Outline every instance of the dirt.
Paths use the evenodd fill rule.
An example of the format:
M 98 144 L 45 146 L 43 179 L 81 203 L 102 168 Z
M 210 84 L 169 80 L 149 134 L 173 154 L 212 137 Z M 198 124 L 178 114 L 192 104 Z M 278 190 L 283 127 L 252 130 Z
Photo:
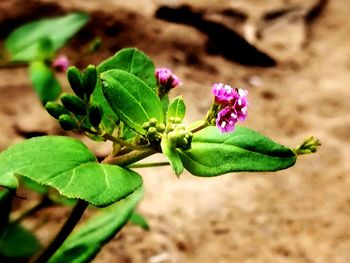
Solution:
M 0 2 L 0 23 L 2 40 L 15 26 L 37 17 L 62 14 L 74 10 L 90 12 L 92 19 L 88 26 L 59 53 L 67 53 L 73 64 L 83 67 L 90 63 L 97 64 L 123 47 L 136 46 L 151 56 L 156 65 L 171 67 L 184 84 L 174 91 L 174 96 L 183 94 L 188 106 L 187 123 L 202 118 L 211 102 L 211 85 L 217 81 L 249 89 L 249 116 L 244 125 L 260 132 L 283 144 L 294 147 L 301 143 L 305 137 L 313 135 L 321 140 L 322 146 L 316 154 L 300 157 L 293 168 L 275 173 L 240 173 L 211 178 L 198 178 L 185 173 L 178 180 L 169 168 L 139 170 L 144 179 L 146 192 L 138 211 L 148 219 L 152 230 L 146 231 L 129 224 L 103 249 L 93 262 L 147 262 L 151 263 L 170 262 L 221 262 L 350 262 L 350 118 L 349 114 L 350 52 L 350 19 L 348 14 L 350 2 L 345 0 L 319 1 L 143 1 L 73 1 L 29 0 L 24 4 L 18 0 L 8 0 Z M 0 150 L 34 132 L 53 134 L 62 133 L 55 122 L 44 111 L 30 85 L 25 68 L 0 69 Z M 45 243 L 52 237 L 68 209 L 56 207 L 44 210 L 25 221 L 28 227 L 35 228 L 38 236 Z M 83 56 L 79 55 L 95 36 L 102 38 L 102 47 L 100 53 Z M 190 20 L 186 20 L 182 13 L 175 19 L 168 16 L 159 19 L 159 8 L 165 6 L 177 15 L 184 10 L 190 13 Z M 100 154 L 105 154 L 105 148 L 91 143 L 91 148 Z M 63 74 L 59 78 L 63 86 L 68 87 Z M 209 32 L 204 25 L 214 25 L 215 30 Z

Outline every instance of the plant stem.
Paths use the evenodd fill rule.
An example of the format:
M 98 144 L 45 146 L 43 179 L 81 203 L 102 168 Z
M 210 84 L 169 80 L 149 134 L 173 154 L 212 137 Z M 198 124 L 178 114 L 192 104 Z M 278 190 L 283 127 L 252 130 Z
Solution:
M 88 205 L 87 201 L 82 200 L 78 200 L 77 204 L 76 204 L 68 218 L 56 236 L 46 249 L 32 262 L 37 263 L 43 263 L 47 262 L 67 238 L 74 228 L 79 221 Z
M 156 163 L 138 163 L 129 165 L 128 168 L 143 168 L 154 167 L 167 166 L 171 164 L 168 162 L 158 162 Z
M 23 220 L 25 218 L 41 210 L 42 209 L 47 207 L 53 204 L 53 202 L 49 199 L 47 195 L 44 195 L 39 203 L 38 203 L 29 209 L 25 211 L 17 218 L 12 222 L 15 224 L 16 224 Z
M 112 157 L 108 156 L 102 162 L 102 163 L 113 164 L 121 166 L 126 166 L 130 164 L 138 161 L 154 154 L 158 152 L 157 151 L 150 147 L 148 147 L 141 150 L 134 150 L 130 152 L 123 155 L 119 156 Z
M 195 133 L 209 126 L 209 125 L 206 121 L 202 121 L 204 122 L 200 123 L 200 125 L 192 129 L 191 130 L 192 133 Z
M 105 139 L 121 145 L 128 148 L 135 150 L 139 150 L 144 148 L 146 146 L 141 146 L 135 145 L 131 143 L 126 142 L 126 141 L 114 136 L 106 133 L 101 136 Z

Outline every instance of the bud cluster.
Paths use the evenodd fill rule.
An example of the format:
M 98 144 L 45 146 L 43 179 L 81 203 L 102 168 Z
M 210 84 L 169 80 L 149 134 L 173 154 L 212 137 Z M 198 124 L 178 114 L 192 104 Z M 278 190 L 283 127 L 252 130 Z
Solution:
M 163 134 L 166 128 L 164 124 L 162 123 L 158 123 L 158 120 L 154 118 L 151 118 L 151 119 L 143 124 L 143 127 L 146 131 L 146 137 L 148 141 L 152 144 L 159 144 L 162 138 L 162 134 Z
M 49 102 L 44 106 L 50 115 L 59 120 L 59 123 L 64 130 L 70 130 L 82 128 L 91 127 L 98 129 L 103 116 L 103 112 L 101 106 L 91 102 L 91 96 L 97 83 L 97 71 L 95 66 L 89 65 L 82 74 L 76 67 L 69 67 L 67 74 L 68 80 L 72 89 L 76 95 L 66 93 L 62 93 L 61 100 L 62 105 L 55 102 Z
M 183 121 L 179 118 L 177 118 L 171 117 L 167 126 L 167 131 L 166 129 L 168 139 L 175 147 L 180 148 L 184 150 L 188 150 L 190 149 L 193 136 L 192 132 L 188 131 L 187 132 L 186 126 L 181 123 Z

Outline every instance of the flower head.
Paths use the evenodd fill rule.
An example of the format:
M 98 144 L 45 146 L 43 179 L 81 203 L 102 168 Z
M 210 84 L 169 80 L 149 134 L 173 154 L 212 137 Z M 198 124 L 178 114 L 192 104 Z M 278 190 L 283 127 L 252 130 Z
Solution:
M 52 66 L 56 71 L 61 72 L 66 72 L 69 66 L 69 61 L 66 55 L 61 55 L 55 59 L 52 64 Z
M 178 77 L 174 74 L 173 74 L 171 70 L 167 68 L 157 68 L 155 72 L 155 75 L 158 83 L 160 87 L 161 88 L 168 91 L 173 88 L 181 84 L 181 83 Z
M 216 118 L 216 125 L 222 133 L 229 132 L 233 131 L 238 120 L 243 122 L 247 116 L 247 105 L 248 107 L 247 94 L 248 94 L 247 90 L 239 89 L 233 89 L 231 86 L 220 83 L 217 83 L 212 86 L 212 92 L 215 97 L 215 103 L 216 107 L 212 107 L 215 108 L 217 113 Z M 207 115 L 212 117 L 212 114 Z
M 225 85 L 221 83 L 215 83 L 212 87 L 212 92 L 215 97 L 215 102 L 218 104 L 224 104 L 222 105 L 228 104 L 239 97 L 237 91 L 230 86 L 229 85 Z
M 231 107 L 226 107 L 220 111 L 217 116 L 216 123 L 217 128 L 223 133 L 234 131 L 235 125 L 238 119 L 237 116 L 235 109 Z

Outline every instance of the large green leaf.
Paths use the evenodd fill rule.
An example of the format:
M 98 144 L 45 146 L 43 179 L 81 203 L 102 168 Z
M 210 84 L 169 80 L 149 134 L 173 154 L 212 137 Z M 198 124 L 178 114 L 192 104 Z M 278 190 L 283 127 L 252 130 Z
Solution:
M 49 261 L 49 263 L 67 263 L 65 262 L 77 263 L 90 262 L 100 250 L 104 244 L 111 240 L 128 221 L 135 207 L 142 197 L 142 188 L 123 200 L 113 205 L 102 210 L 99 214 L 92 218 L 85 224 L 68 238 Z
M 145 54 L 139 50 L 135 48 L 125 48 L 116 53 L 114 56 L 108 59 L 101 63 L 98 67 L 98 72 L 102 73 L 109 70 L 115 69 L 119 69 L 130 73 L 136 76 L 142 80 L 156 92 L 155 67 L 151 59 Z
M 110 106 L 118 115 L 125 124 L 140 134 L 145 134 L 145 130 L 141 127 L 145 122 L 152 118 L 156 118 L 160 124 L 163 122 L 163 112 L 160 100 L 156 93 L 140 79 L 136 77 L 132 74 L 121 70 L 110 70 L 101 74 L 101 79 L 105 82 L 102 86 L 103 92 Z
M 186 110 L 186 106 L 182 97 L 183 96 L 179 96 L 172 100 L 169 106 L 166 116 L 167 122 L 168 122 L 171 117 L 176 118 L 183 120 L 185 115 Z
M 15 259 L 27 258 L 31 256 L 39 250 L 40 246 L 38 241 L 34 235 L 30 232 L 19 225 L 10 223 L 6 228 L 3 234 L 0 238 L 0 258 L 5 256 L 4 262 L 14 262 Z M 16 262 L 21 262 L 20 260 Z
M 39 61 L 34 62 L 30 63 L 29 72 L 31 81 L 33 86 L 41 101 L 45 105 L 48 101 L 52 101 L 56 100 L 61 92 L 61 88 L 53 73 L 49 67 L 43 62 Z
M 142 185 L 142 179 L 137 173 L 121 167 L 105 164 L 97 163 L 96 158 L 85 145 L 78 140 L 72 138 L 60 136 L 43 136 L 30 139 L 14 145 L 10 147 L 0 154 L 0 185 L 1 185 L 13 190 L 16 188 L 16 174 L 25 176 L 40 184 L 51 186 L 56 189 L 65 197 L 82 199 L 96 206 L 106 206 L 127 196 L 133 192 Z
M 68 40 L 70 38 L 83 27 L 88 20 L 88 15 L 80 13 L 73 13 L 61 17 L 44 19 L 26 24 L 16 29 L 9 35 L 5 41 L 5 47 L 9 53 L 12 60 L 16 60 L 29 61 L 34 59 L 38 59 L 36 56 L 40 43 L 44 39 L 49 39 L 52 44 L 52 51 L 54 52 L 63 46 Z
M 248 171 L 275 171 L 287 168 L 293 165 L 296 160 L 296 156 L 292 150 L 274 142 L 268 138 L 250 129 L 242 127 L 236 127 L 235 132 L 223 134 L 215 127 L 211 126 L 200 131 L 193 136 L 192 146 L 190 150 L 186 151 L 180 150 L 179 152 L 185 168 L 194 175 L 199 176 L 215 176 L 231 172 Z

